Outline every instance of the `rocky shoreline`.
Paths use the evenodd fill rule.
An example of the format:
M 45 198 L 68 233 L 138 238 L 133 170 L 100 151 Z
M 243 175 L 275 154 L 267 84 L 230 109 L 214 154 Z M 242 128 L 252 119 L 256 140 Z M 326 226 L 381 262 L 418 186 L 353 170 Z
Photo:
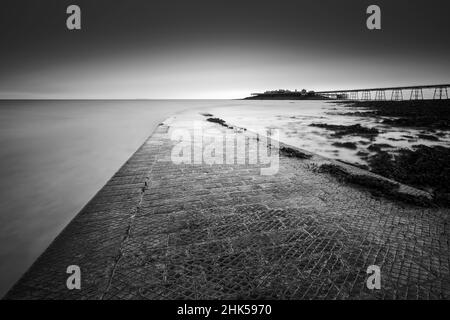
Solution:
M 358 168 L 280 143 L 279 148 L 279 171 L 272 175 L 260 175 L 261 164 L 176 164 L 170 159 L 175 143 L 170 132 L 193 129 L 195 124 L 211 130 L 207 136 L 229 134 L 246 135 L 248 147 L 255 135 L 210 114 L 189 113 L 175 116 L 165 121 L 60 234 L 7 295 L 4 299 L 364 299 L 417 299 L 450 298 L 450 290 L 446 284 L 448 278 L 449 242 L 448 210 L 433 205 L 427 192 L 406 186 Z M 383 290 L 371 291 L 366 288 L 367 268 L 377 264 L 383 271 Z M 69 290 L 66 285 L 68 277 L 67 268 L 74 265 L 81 268 L 81 290 Z M 421 260 L 430 257 L 425 269 Z
M 368 169 L 377 174 L 432 192 L 436 200 L 442 205 L 450 206 L 450 199 L 450 147 L 436 146 L 428 146 L 419 144 L 413 145 L 412 149 L 406 148 L 398 148 L 394 152 L 389 144 L 379 145 L 373 144 L 368 148 L 376 154 L 362 156 L 368 161 Z M 375 101 L 353 102 L 338 102 L 351 110 L 356 109 L 358 110 L 340 113 L 347 116 L 370 117 L 376 119 L 383 124 L 396 127 L 413 128 L 419 130 L 418 138 L 434 141 L 439 141 L 444 135 L 450 131 L 450 100 L 425 100 L 423 101 Z M 404 136 L 408 139 L 414 139 L 414 136 Z

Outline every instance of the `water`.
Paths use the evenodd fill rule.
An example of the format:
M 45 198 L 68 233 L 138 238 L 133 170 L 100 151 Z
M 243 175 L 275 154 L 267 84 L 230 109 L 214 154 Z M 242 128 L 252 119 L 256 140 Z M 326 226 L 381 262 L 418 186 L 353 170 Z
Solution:
M 346 115 L 344 113 L 369 110 L 359 110 L 355 108 L 350 109 L 339 104 L 330 103 L 321 101 L 254 101 L 250 103 L 244 101 L 232 107 L 222 108 L 224 107 L 209 108 L 208 112 L 234 125 L 257 131 L 272 128 L 279 130 L 281 141 L 313 152 L 329 158 L 338 159 L 357 164 L 367 165 L 364 155 L 374 154 L 366 148 L 371 144 L 387 144 L 392 147 L 382 148 L 388 152 L 394 153 L 400 148 L 411 148 L 415 145 L 423 144 L 428 146 L 439 145 L 450 147 L 450 132 L 435 131 L 440 135 L 439 141 L 432 141 L 420 138 L 421 130 L 415 129 L 394 127 L 382 124 L 379 119 Z M 313 123 L 321 123 L 335 125 L 352 125 L 359 124 L 365 127 L 378 129 L 380 133 L 371 139 L 357 135 L 348 135 L 341 137 L 332 137 L 333 131 L 309 125 Z M 356 143 L 356 149 L 351 149 L 333 146 L 337 142 L 352 142 Z
M 450 138 L 448 134 L 437 143 L 419 139 L 404 139 L 404 134 L 416 137 L 419 131 L 384 126 L 373 119 L 339 115 L 335 112 L 344 111 L 343 107 L 319 101 L 250 101 L 228 100 L 157 100 L 151 101 L 0 101 L 0 297 L 4 294 L 64 227 L 148 137 L 158 124 L 173 114 L 186 109 L 196 112 L 208 112 L 232 124 L 255 130 L 266 128 L 279 128 L 281 141 L 333 158 L 363 163 L 357 153 L 366 146 L 358 144 L 358 150 L 338 149 L 331 144 L 336 141 L 359 141 L 365 138 L 357 137 L 331 138 L 327 130 L 308 126 L 312 123 L 342 124 L 347 125 L 358 123 L 365 126 L 378 128 L 383 132 L 371 143 L 388 143 L 397 147 L 410 147 L 414 144 L 440 144 L 449 145 Z M 401 139 L 395 141 L 388 138 Z
M 172 114 L 184 109 L 215 105 L 222 106 L 229 104 L 229 101 L 198 101 L 167 100 L 163 101 L 0 101 L 0 298 L 4 294 L 65 226 L 149 136 L 157 125 Z

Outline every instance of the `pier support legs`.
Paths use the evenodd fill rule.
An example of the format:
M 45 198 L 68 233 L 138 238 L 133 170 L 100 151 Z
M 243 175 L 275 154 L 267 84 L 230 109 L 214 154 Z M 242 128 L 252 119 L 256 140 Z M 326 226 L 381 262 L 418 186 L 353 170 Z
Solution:
M 358 92 L 350 92 L 350 100 L 357 100 L 359 99 L 358 94 Z
M 348 100 L 349 98 L 349 96 L 347 92 L 341 92 L 337 94 L 336 97 L 337 99 L 342 100 Z
M 423 85 L 425 86 L 418 85 L 399 87 L 372 88 L 360 89 L 336 90 L 319 92 L 321 96 L 326 97 L 329 99 L 365 101 L 371 100 L 384 101 L 389 99 L 389 90 L 391 94 L 390 100 L 395 101 L 399 101 L 408 99 L 407 95 L 410 93 L 409 100 L 423 100 L 425 99 L 423 91 L 425 90 L 425 94 L 429 100 L 431 92 L 434 89 L 433 99 L 449 99 L 448 88 L 450 88 L 450 84 L 438 84 L 436 85 Z M 407 90 L 405 93 L 405 98 L 403 95 L 403 90 Z M 372 93 L 375 97 L 372 99 Z
M 375 95 L 375 100 L 386 100 L 385 91 L 386 90 L 376 90 Z
M 433 95 L 433 99 L 448 99 L 448 96 L 447 87 L 438 87 L 440 88 L 435 88 L 434 94 Z
M 410 99 L 411 100 L 423 100 L 423 93 L 421 88 L 416 88 L 411 90 Z
M 366 90 L 367 91 L 363 91 L 362 93 L 362 97 L 361 100 L 371 100 L 371 92 Z
M 393 89 L 392 92 L 391 96 L 391 100 L 398 101 L 403 100 L 403 96 L 402 91 L 401 89 Z

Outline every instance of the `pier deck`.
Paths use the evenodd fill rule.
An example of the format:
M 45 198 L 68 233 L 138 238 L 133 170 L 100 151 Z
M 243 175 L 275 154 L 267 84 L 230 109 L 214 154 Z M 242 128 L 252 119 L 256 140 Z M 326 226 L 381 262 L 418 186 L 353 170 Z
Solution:
M 423 207 L 374 196 L 368 191 L 344 184 L 328 174 L 313 170 L 321 158 L 301 159 L 280 154 L 280 171 L 275 175 L 262 176 L 258 165 L 238 165 L 174 164 L 170 157 L 174 142 L 170 138 L 170 130 L 179 127 L 188 128 L 194 120 L 222 131 L 232 130 L 206 121 L 203 116 L 176 116 L 158 127 L 155 132 L 62 232 L 7 295 L 7 299 L 234 299 L 242 298 L 264 299 L 363 299 L 450 298 L 450 229 L 448 209 Z M 381 267 L 381 290 L 370 290 L 366 287 L 367 269 L 371 264 Z M 81 290 L 68 290 L 66 285 L 68 265 L 78 265 L 81 269 Z

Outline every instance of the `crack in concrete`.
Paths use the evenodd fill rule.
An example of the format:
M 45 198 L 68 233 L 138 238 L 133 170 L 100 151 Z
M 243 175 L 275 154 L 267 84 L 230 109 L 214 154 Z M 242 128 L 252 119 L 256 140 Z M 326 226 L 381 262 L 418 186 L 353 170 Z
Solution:
M 136 207 L 132 214 L 130 215 L 129 222 L 125 235 L 119 246 L 119 252 L 114 260 L 114 264 L 110 276 L 108 280 L 108 284 L 105 290 L 100 297 L 100 300 L 103 300 L 105 296 L 111 288 L 112 282 L 118 266 L 120 262 L 124 255 L 123 252 L 123 246 L 126 241 L 130 238 L 132 226 L 137 213 L 139 212 L 143 199 L 145 192 L 150 188 L 149 184 L 151 175 L 153 170 L 153 168 L 156 162 L 157 156 L 155 155 L 153 162 L 144 181 L 144 186 L 142 187 L 140 197 Z M 160 146 L 156 153 L 158 154 L 160 150 Z

